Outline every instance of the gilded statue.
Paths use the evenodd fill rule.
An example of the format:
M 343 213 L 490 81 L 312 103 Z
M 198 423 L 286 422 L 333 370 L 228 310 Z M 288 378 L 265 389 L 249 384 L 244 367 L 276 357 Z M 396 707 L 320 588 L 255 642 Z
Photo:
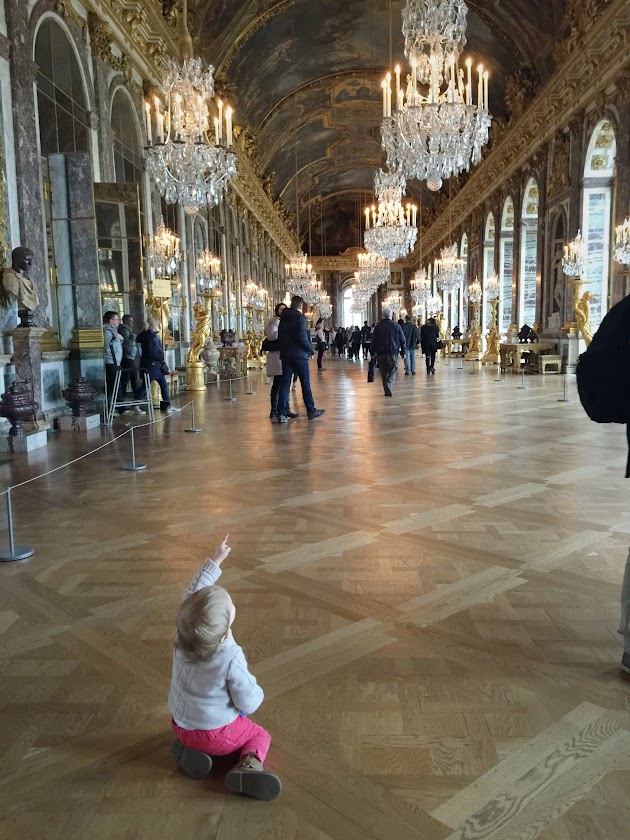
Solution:
M 193 309 L 194 316 L 197 324 L 191 336 L 191 346 L 187 356 L 187 363 L 192 364 L 200 361 L 200 355 L 204 348 L 209 337 L 212 326 L 212 321 L 211 310 L 205 309 L 203 305 L 199 302 L 195 302 Z
M 39 296 L 34 282 L 27 273 L 32 264 L 33 253 L 29 248 L 19 247 L 12 251 L 12 266 L 4 269 L 2 276 L 2 288 L 6 304 L 16 300 L 18 307 L 18 314 L 21 320 L 21 325 L 25 327 L 32 326 L 32 314 L 39 304 Z
M 594 302 L 595 298 L 591 292 L 586 291 L 582 296 L 575 304 L 575 320 L 579 330 L 587 346 L 589 346 L 593 337 L 593 333 L 590 318 L 590 308 L 589 303 Z
M 160 325 L 160 331 L 164 339 L 168 334 L 169 336 L 168 327 L 170 312 L 169 300 L 164 298 L 155 297 L 151 294 L 149 294 L 146 301 L 151 311 L 151 315 L 157 320 Z

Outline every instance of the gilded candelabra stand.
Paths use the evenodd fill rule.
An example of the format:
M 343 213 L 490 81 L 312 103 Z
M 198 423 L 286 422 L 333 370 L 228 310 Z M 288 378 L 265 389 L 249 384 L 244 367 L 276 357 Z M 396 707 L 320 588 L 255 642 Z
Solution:
M 479 315 L 480 303 L 482 296 L 482 289 L 480 284 L 477 280 L 469 286 L 469 298 L 473 306 L 472 329 L 471 329 L 469 349 L 465 357 L 465 361 L 477 361 L 481 360 L 483 356 L 482 347 L 482 334 Z
M 498 306 L 500 291 L 500 282 L 498 276 L 494 275 L 486 280 L 486 293 L 491 305 L 491 326 L 486 339 L 487 344 L 485 353 L 482 359 L 483 363 L 487 363 L 498 364 L 500 360 L 500 336 L 498 326 Z
M 594 296 L 588 291 L 582 292 L 584 284 L 588 282 L 585 271 L 587 251 L 586 244 L 582 239 L 580 231 L 577 237 L 564 248 L 564 257 L 562 263 L 563 270 L 568 279 L 568 284 L 572 286 L 572 296 L 574 315 L 574 320 L 570 323 L 565 324 L 563 329 L 570 334 L 579 336 L 581 334 L 587 346 L 591 343 L 593 335 L 590 319 L 590 302 L 594 302 Z

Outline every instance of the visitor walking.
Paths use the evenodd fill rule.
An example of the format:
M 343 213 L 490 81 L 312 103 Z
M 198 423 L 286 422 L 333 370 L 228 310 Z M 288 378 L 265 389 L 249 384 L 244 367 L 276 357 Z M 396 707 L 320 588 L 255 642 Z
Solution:
M 367 360 L 371 341 L 372 328 L 369 326 L 368 321 L 365 321 L 363 326 L 361 330 L 361 344 L 363 352 L 363 358 Z
M 176 637 L 172 661 L 172 673 L 168 704 L 172 718 L 171 725 L 177 740 L 171 745 L 171 753 L 184 773 L 193 779 L 204 779 L 210 774 L 213 764 L 212 756 L 226 756 L 238 751 L 240 760 L 225 776 L 225 786 L 233 793 L 245 794 L 260 800 L 273 800 L 280 794 L 282 786 L 279 778 L 263 766 L 272 739 L 267 731 L 247 717 L 257 711 L 264 698 L 264 693 L 249 670 L 243 651 L 234 639 L 231 630 L 236 614 L 236 609 L 227 591 L 216 584 L 221 574 L 221 566 L 231 551 L 227 536 L 197 573 L 186 590 L 176 620 Z
M 286 304 L 282 302 L 277 304 L 274 310 L 274 315 L 267 323 L 265 327 L 265 333 L 266 339 L 263 344 L 263 348 L 266 352 L 266 374 L 273 379 L 270 398 L 271 404 L 270 419 L 277 419 L 278 415 L 278 400 L 282 379 L 282 366 L 278 338 L 278 328 L 281 313 L 286 308 Z
M 435 374 L 435 361 L 438 348 L 439 334 L 439 330 L 435 318 L 429 318 L 427 322 L 422 326 L 420 332 L 422 352 L 425 356 L 427 375 L 431 374 Z
M 339 357 L 341 359 L 343 355 L 345 347 L 345 329 L 342 327 L 338 329 L 335 340 Z
M 336 345 L 337 327 L 333 326 L 330 332 L 329 340 L 329 344 L 332 357 L 336 357 L 337 347 Z
M 316 338 L 317 360 L 317 368 L 320 373 L 326 370 L 323 366 L 322 361 L 328 345 L 327 344 L 326 335 L 324 331 L 323 320 L 321 317 L 316 323 Z
M 404 358 L 406 347 L 405 337 L 399 325 L 392 321 L 393 310 L 387 306 L 383 311 L 382 319 L 373 331 L 371 339 L 371 356 L 376 357 L 383 384 L 385 397 L 392 397 L 392 388 L 396 378 L 397 368 L 397 357 L 399 353 Z
M 141 369 L 147 371 L 151 382 L 156 381 L 160 385 L 161 393 L 160 410 L 168 414 L 176 413 L 182 410 L 172 405 L 165 373 L 169 371 L 166 364 L 164 350 L 158 333 L 159 323 L 157 319 L 152 317 L 148 321 L 147 329 L 141 332 L 137 337 L 137 341 L 141 349 Z
M 416 326 L 413 322 L 410 315 L 407 315 L 402 329 L 405 336 L 406 344 L 406 349 L 404 361 L 405 375 L 416 375 L 415 354 L 420 344 L 420 334 Z
M 360 351 L 362 338 L 361 336 L 361 332 L 358 326 L 355 326 L 351 335 L 350 345 L 351 351 L 351 358 L 358 362 L 360 359 Z
M 278 336 L 282 365 L 282 380 L 278 403 L 278 423 L 287 424 L 289 415 L 289 391 L 292 377 L 296 373 L 301 383 L 302 394 L 309 419 L 314 419 L 324 414 L 325 410 L 315 408 L 314 402 L 310 385 L 309 360 L 313 353 L 313 346 L 302 310 L 304 303 L 302 296 L 294 295 L 291 301 L 291 306 L 287 308 L 281 313 L 278 331 Z

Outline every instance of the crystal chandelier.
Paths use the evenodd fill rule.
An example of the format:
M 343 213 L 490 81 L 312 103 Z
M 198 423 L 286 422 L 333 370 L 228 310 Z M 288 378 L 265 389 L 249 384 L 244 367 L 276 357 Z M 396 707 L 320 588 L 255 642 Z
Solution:
M 161 220 L 154 235 L 148 239 L 147 256 L 150 268 L 154 270 L 156 277 L 173 279 L 179 270 L 182 257 L 180 246 L 180 240 Z
M 221 282 L 221 260 L 206 249 L 197 260 L 196 268 L 199 281 L 199 287 L 202 292 L 209 292 L 216 288 Z
M 402 305 L 402 297 L 400 292 L 390 292 L 387 296 L 383 301 L 382 306 L 383 309 L 388 308 L 392 309 L 394 315 L 401 309 Z
M 328 294 L 324 292 L 321 294 L 319 299 L 316 304 L 321 318 L 326 319 L 330 318 L 332 316 L 333 308 Z
M 461 286 L 465 278 L 464 261 L 458 255 L 458 251 L 457 244 L 453 244 L 442 249 L 440 258 L 435 263 L 435 278 L 439 289 L 444 292 L 451 293 L 458 290 Z
M 630 266 L 630 217 L 625 219 L 624 223 L 615 229 L 614 254 L 616 261 L 626 266 Z
M 364 245 L 367 250 L 389 260 L 395 260 L 405 257 L 413 250 L 417 236 L 417 207 L 409 203 L 403 208 L 402 197 L 406 183 L 398 172 L 386 172 L 379 170 L 375 177 L 375 191 L 378 202 L 378 209 L 374 205 L 365 209 L 366 225 L 364 236 Z
M 580 231 L 574 240 L 564 247 L 564 254 L 562 262 L 562 267 L 564 272 L 567 277 L 580 278 L 585 275 L 586 259 L 587 253 L 586 248 L 586 244 L 583 240 Z
M 390 277 L 390 267 L 388 259 L 377 254 L 368 252 L 369 253 L 359 253 L 358 257 L 359 263 L 359 270 L 358 274 L 362 282 L 364 282 L 374 290 L 388 281 Z
M 483 292 L 482 287 L 477 278 L 475 281 L 471 283 L 468 288 L 468 296 L 470 301 L 474 304 L 479 304 L 482 298 Z
M 417 305 L 421 306 L 425 305 L 431 296 L 431 281 L 425 268 L 417 271 L 411 281 L 411 297 L 415 300 Z
M 287 292 L 292 296 L 296 295 L 302 297 L 307 304 L 314 302 L 311 300 L 317 279 L 311 264 L 308 263 L 308 258 L 303 252 L 296 252 L 290 256 L 289 262 L 285 264 L 285 280 Z
M 468 169 L 481 160 L 481 149 L 488 141 L 491 118 L 488 108 L 488 73 L 480 64 L 478 68 L 477 104 L 473 103 L 472 60 L 466 60 L 466 77 L 458 62 L 465 43 L 467 7 L 463 0 L 409 0 L 403 12 L 403 31 L 405 35 L 405 55 L 410 59 L 411 71 L 405 86 L 401 85 L 401 67 L 396 66 L 396 101 L 392 110 L 392 78 L 389 72 L 382 83 L 383 99 L 382 142 L 390 168 L 400 170 L 406 179 L 415 178 L 426 181 L 430 190 L 440 190 L 444 179 Z M 427 85 L 426 92 L 421 92 L 418 85 Z
M 427 311 L 432 317 L 441 313 L 443 309 L 443 300 L 438 294 L 429 298 L 427 302 Z
M 155 181 L 162 195 L 169 204 L 180 202 L 187 213 L 194 214 L 207 204 L 216 205 L 222 197 L 230 181 L 236 177 L 236 156 L 232 150 L 232 108 L 223 108 L 223 102 L 218 99 L 218 117 L 214 119 L 213 132 L 210 121 L 210 103 L 214 96 L 214 67 L 204 69 L 201 59 L 192 57 L 192 45 L 187 27 L 187 0 L 183 0 L 180 39 L 181 62 L 169 61 L 162 86 L 166 102 L 165 108 L 159 98 L 154 96 L 153 105 L 145 101 L 145 114 L 147 137 L 147 171 Z M 225 115 L 225 135 L 223 128 Z
M 267 290 L 261 288 L 253 282 L 249 282 L 243 289 L 243 299 L 245 306 L 253 310 L 265 310 L 267 303 L 267 298 L 268 294 Z

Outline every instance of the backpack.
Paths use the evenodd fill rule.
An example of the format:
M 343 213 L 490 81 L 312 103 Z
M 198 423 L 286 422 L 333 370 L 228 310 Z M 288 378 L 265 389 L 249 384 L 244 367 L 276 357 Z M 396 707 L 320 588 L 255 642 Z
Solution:
M 603 320 L 586 352 L 579 357 L 576 373 L 578 392 L 581 404 L 591 420 L 598 423 L 618 423 L 627 425 L 627 434 L 630 448 L 630 295 L 610 309 Z M 625 477 L 630 477 L 630 452 Z

